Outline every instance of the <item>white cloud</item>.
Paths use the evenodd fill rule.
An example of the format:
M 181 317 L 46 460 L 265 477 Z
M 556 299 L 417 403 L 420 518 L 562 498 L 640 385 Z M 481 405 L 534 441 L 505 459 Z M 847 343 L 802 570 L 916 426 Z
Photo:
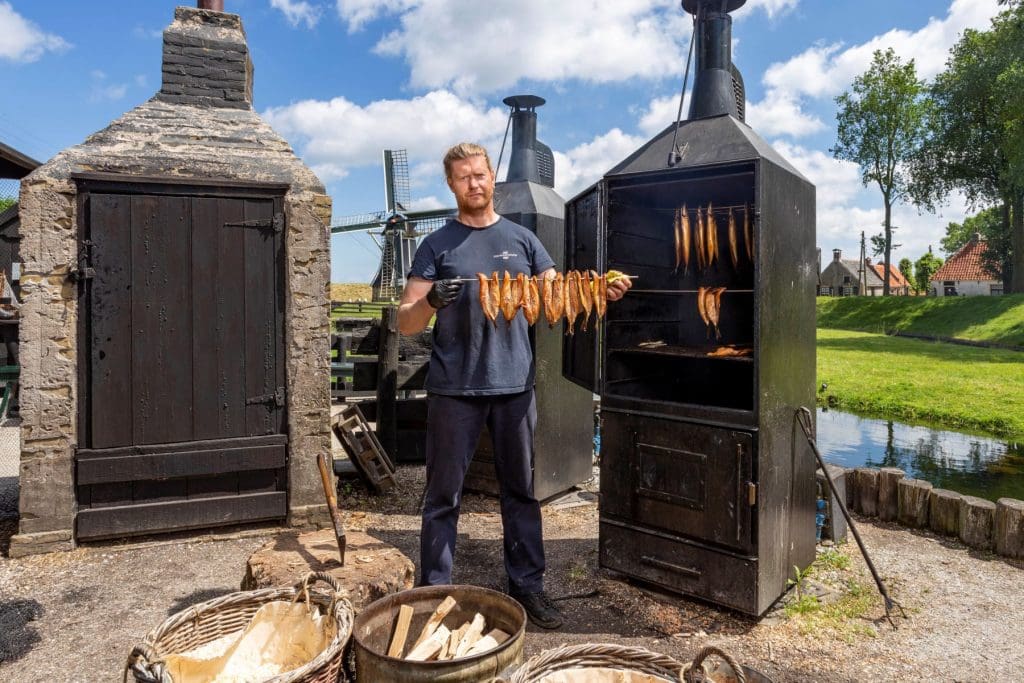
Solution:
M 637 149 L 647 139 L 623 133 L 619 128 L 615 128 L 566 152 L 554 152 L 555 162 L 555 189 L 563 198 L 570 198 L 586 187 L 599 179 L 610 169 Z
M 93 70 L 90 74 L 92 84 L 89 99 L 94 102 L 104 100 L 110 100 L 115 101 L 123 98 L 127 91 L 128 85 L 124 83 L 109 83 L 107 74 L 100 70 Z
M 446 198 L 447 201 L 443 201 L 433 194 L 428 196 L 413 199 L 408 208 L 409 211 L 424 211 L 448 208 L 454 205 L 454 199 L 451 197 Z
M 326 182 L 344 177 L 351 168 L 359 166 L 380 166 L 382 149 L 406 149 L 414 172 L 423 174 L 430 164 L 438 181 L 442 174 L 440 162 L 446 148 L 460 140 L 477 141 L 495 152 L 504 132 L 507 112 L 499 108 L 486 109 L 447 91 L 435 91 L 407 100 L 377 100 L 362 107 L 340 96 L 327 101 L 308 100 L 270 109 L 263 113 L 272 126 L 298 146 L 301 155 Z
M 796 138 L 818 132 L 824 127 L 821 120 L 802 111 L 804 99 L 832 98 L 849 88 L 854 78 L 869 67 L 874 51 L 892 47 L 903 60 L 914 58 L 919 77 L 929 79 L 943 69 L 950 49 L 966 28 L 985 28 L 998 10 L 998 0 L 953 0 L 945 18 L 932 18 L 918 31 L 894 29 L 873 38 L 862 44 L 846 47 L 839 43 L 817 44 L 786 61 L 773 64 L 765 71 L 763 82 L 767 88 L 763 101 L 748 106 L 748 119 L 753 127 L 769 135 L 785 134 Z
M 676 121 L 679 110 L 679 99 L 678 94 L 656 98 L 650 101 L 646 110 L 641 114 L 638 124 L 640 131 L 648 136 L 652 136 L 660 132 Z M 691 93 L 689 88 L 684 100 L 682 111 L 682 118 L 686 120 L 688 113 Z
M 313 28 L 318 22 L 323 8 L 311 4 L 303 0 L 270 0 L 270 3 L 273 8 L 280 10 L 284 14 L 286 19 L 293 27 L 297 27 L 301 23 L 305 23 L 308 28 Z
M 793 9 L 798 5 L 800 0 L 749 0 L 745 6 L 737 10 L 734 14 L 737 19 L 741 19 L 747 16 L 755 10 L 759 10 L 764 11 L 770 19 L 772 19 Z
M 9 2 L 0 0 L 0 58 L 18 62 L 31 62 L 37 60 L 47 51 L 61 52 L 72 46 L 59 36 L 43 32 L 40 28 L 17 13 Z
M 378 4 L 367 0 L 338 0 L 339 13 L 353 31 L 379 16 L 398 15 L 399 28 L 382 38 L 375 48 L 379 54 L 401 57 L 409 64 L 411 86 L 418 88 L 450 88 L 458 92 L 492 92 L 509 87 L 523 79 L 558 81 L 573 79 L 601 83 L 622 81 L 636 78 L 653 79 L 681 74 L 684 57 L 683 47 L 690 34 L 690 22 L 676 5 L 658 0 L 620 0 L 596 3 L 592 0 L 562 0 L 554 4 L 546 0 L 387 0 Z

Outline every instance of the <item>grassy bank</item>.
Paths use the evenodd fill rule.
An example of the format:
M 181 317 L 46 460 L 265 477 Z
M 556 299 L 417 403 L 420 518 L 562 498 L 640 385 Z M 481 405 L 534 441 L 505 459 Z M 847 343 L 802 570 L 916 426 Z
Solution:
M 1003 437 L 1024 438 L 1024 354 L 1017 351 L 968 347 L 845 330 L 818 329 L 817 384 L 827 383 L 827 389 L 818 392 L 818 401 L 838 408 L 902 420 L 921 420 L 959 429 L 978 430 Z
M 818 327 L 884 333 L 898 330 L 903 332 L 1024 346 L 1024 295 L 982 297 L 820 297 L 817 301 Z

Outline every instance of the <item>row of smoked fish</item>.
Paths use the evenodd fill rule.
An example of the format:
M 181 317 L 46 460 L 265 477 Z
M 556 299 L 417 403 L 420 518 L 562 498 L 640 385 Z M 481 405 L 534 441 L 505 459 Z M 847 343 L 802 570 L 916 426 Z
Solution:
M 695 220 L 691 222 L 690 213 L 685 205 L 675 210 L 674 223 L 675 267 L 677 273 L 682 266 L 684 275 L 689 269 L 691 257 L 695 257 L 697 271 L 705 271 L 717 262 L 723 262 L 719 240 L 718 224 L 713 206 L 710 202 L 706 210 L 699 207 L 696 209 Z M 740 260 L 739 227 L 732 207 L 728 207 L 727 230 L 729 257 L 734 270 L 738 269 Z M 753 264 L 753 235 L 748 206 L 744 204 L 742 211 L 742 229 L 744 250 L 748 261 Z
M 615 270 L 600 275 L 593 271 L 573 271 L 563 274 L 558 272 L 554 277 L 541 280 L 536 276 L 530 276 L 520 273 L 513 278 L 507 270 L 501 280 L 495 271 L 489 277 L 482 273 L 476 274 L 479 284 L 479 299 L 485 316 L 496 325 L 499 313 L 510 323 L 521 309 L 527 321 L 531 326 L 539 320 L 542 309 L 550 328 L 564 317 L 568 323 L 567 334 L 574 334 L 575 320 L 582 315 L 582 330 L 586 331 L 588 322 L 593 311 L 598 321 L 605 316 L 607 304 L 607 285 L 622 275 Z

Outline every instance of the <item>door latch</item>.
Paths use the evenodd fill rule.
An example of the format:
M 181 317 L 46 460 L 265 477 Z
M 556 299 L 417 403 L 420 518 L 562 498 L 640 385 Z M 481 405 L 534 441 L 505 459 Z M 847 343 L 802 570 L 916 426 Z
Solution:
M 274 393 L 265 394 L 251 397 L 246 400 L 246 405 L 253 405 L 264 404 L 271 405 L 275 407 L 284 407 L 285 403 L 285 391 L 283 387 L 278 387 Z

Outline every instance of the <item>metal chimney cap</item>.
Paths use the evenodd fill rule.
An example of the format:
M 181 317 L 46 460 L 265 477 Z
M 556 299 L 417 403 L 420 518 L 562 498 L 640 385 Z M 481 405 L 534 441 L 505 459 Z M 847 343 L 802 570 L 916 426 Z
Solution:
M 503 103 L 510 107 L 514 107 L 518 110 L 523 109 L 532 109 L 546 104 L 546 99 L 533 95 L 518 95 L 516 96 L 510 96 L 503 99 Z
M 682 7 L 688 13 L 696 15 L 701 4 L 711 4 L 712 0 L 682 0 Z M 745 4 L 747 0 L 717 0 L 718 4 L 725 4 L 724 12 L 732 12 Z

